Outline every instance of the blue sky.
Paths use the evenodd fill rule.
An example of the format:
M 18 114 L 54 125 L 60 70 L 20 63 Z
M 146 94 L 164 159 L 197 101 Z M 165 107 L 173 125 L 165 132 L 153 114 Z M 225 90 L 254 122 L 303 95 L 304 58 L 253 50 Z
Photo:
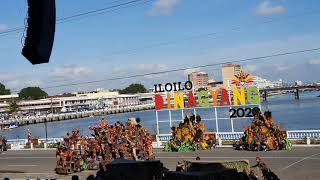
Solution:
M 301 1 L 295 0 L 234 0 L 230 1 L 216 0 L 155 0 L 150 2 L 57 25 L 54 47 L 49 64 L 33 66 L 20 55 L 22 47 L 21 41 L 22 33 L 17 33 L 4 36 L 0 36 L 0 81 L 15 92 L 26 86 L 37 86 L 44 87 L 86 81 L 103 79 L 120 76 L 145 73 L 172 69 L 176 68 L 221 62 L 296 50 L 320 47 L 320 26 L 319 22 L 320 14 L 320 2 L 316 0 Z M 302 80 L 306 82 L 318 81 L 320 72 L 320 51 L 302 54 L 273 58 L 268 61 L 243 63 L 244 69 L 254 74 L 273 80 L 281 78 L 288 82 L 296 80 Z M 185 71 L 146 77 L 73 86 L 48 89 L 49 95 L 68 91 L 91 90 L 99 87 L 106 88 L 122 88 L 133 82 L 140 82 L 151 88 L 153 83 L 164 83 L 170 81 L 183 81 L 187 78 L 186 74 L 191 71 Z M 0 5 L 0 32 L 23 26 L 27 8 L 26 1 L 18 0 L 7 0 Z M 130 0 L 95 0 L 91 1 L 61 0 L 56 0 L 57 12 L 57 17 L 64 17 L 86 11 L 129 1 Z M 211 79 L 221 80 L 220 66 L 200 69 L 195 69 L 208 72 Z M 171 42 L 165 45 L 157 45 L 165 42 Z M 151 45 L 151 48 L 142 48 Z M 196 36 L 198 38 L 187 38 Z

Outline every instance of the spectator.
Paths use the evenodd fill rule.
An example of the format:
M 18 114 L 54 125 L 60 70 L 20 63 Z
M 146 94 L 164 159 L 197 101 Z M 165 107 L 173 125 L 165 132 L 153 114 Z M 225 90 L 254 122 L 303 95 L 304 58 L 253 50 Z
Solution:
M 94 175 L 89 175 L 87 178 L 87 180 L 95 180 L 95 179 Z
M 31 136 L 32 134 L 30 129 L 27 130 L 27 134 L 28 142 L 32 141 L 31 140 Z
M 79 177 L 77 175 L 73 175 L 72 178 L 72 180 L 79 180 Z

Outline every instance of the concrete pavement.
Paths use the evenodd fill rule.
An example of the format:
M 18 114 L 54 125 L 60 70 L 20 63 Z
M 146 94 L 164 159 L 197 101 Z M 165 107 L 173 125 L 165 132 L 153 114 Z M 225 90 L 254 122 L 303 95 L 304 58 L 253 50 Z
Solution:
M 255 165 L 255 157 L 260 156 L 275 173 L 282 179 L 290 180 L 294 179 L 315 180 L 320 178 L 320 147 L 311 147 L 307 148 L 303 147 L 297 147 L 290 151 L 277 151 L 261 152 L 239 151 L 234 150 L 231 148 L 219 148 L 208 151 L 200 151 L 185 153 L 168 153 L 158 149 L 155 151 L 157 159 L 161 160 L 165 166 L 171 170 L 174 170 L 178 161 L 193 159 L 197 156 L 201 157 L 201 160 L 214 161 L 222 161 L 231 160 L 248 159 L 251 165 Z M 44 150 L 26 150 L 22 151 L 8 151 L 0 155 L 0 179 L 7 177 L 14 179 L 24 179 L 29 178 L 34 179 L 38 177 L 48 178 L 71 179 L 71 176 L 56 175 L 54 171 L 55 165 L 55 151 L 51 150 L 44 151 Z M 77 174 L 83 179 L 91 174 L 95 174 L 95 171 L 86 171 Z

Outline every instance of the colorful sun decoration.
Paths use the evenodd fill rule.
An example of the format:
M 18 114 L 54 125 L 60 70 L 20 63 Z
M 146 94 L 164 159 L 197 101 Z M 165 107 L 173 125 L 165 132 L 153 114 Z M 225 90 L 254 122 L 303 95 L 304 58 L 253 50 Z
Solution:
M 231 83 L 236 85 L 241 86 L 248 84 L 252 84 L 253 83 L 253 79 L 251 75 L 241 70 L 238 74 L 234 76 L 234 78 Z

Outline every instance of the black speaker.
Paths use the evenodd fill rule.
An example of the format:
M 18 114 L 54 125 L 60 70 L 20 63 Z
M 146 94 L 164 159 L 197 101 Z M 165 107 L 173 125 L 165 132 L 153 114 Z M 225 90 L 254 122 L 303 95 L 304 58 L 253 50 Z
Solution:
M 241 176 L 236 170 L 232 169 L 227 169 L 229 170 L 225 170 L 222 172 L 166 172 L 164 177 L 163 180 L 247 180 L 246 176 Z
M 56 20 L 56 13 L 55 0 L 28 0 L 28 19 L 27 21 L 28 25 L 25 42 L 24 46 L 22 50 L 22 55 L 27 59 L 33 64 L 49 63 L 49 61 L 53 45 L 54 39 Z
M 160 180 L 163 172 L 164 170 L 163 165 L 160 161 L 156 160 L 150 161 L 138 161 L 124 160 L 120 159 L 114 161 L 106 166 L 106 172 L 102 175 L 103 174 L 98 172 L 97 178 L 98 177 L 102 179 L 123 180 L 131 180 L 135 179 L 142 180 Z

